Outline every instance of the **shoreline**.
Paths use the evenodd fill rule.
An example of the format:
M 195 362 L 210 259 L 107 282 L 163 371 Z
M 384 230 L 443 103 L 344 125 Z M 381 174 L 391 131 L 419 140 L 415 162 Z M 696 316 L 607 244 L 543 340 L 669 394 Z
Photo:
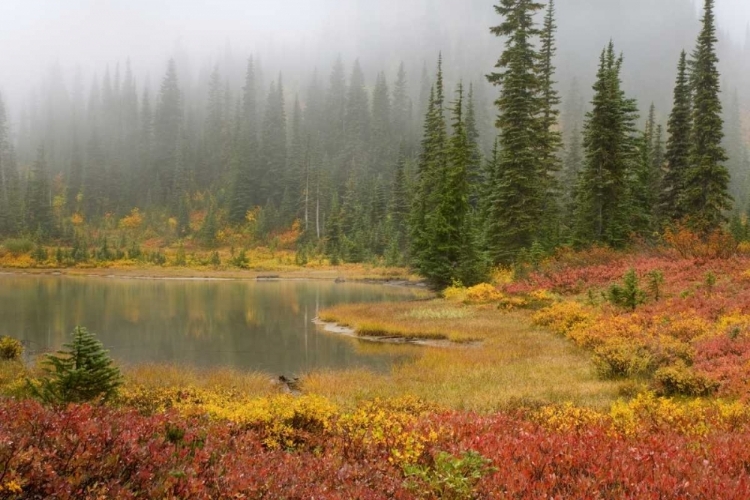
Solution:
M 406 345 L 413 345 L 427 347 L 449 348 L 470 347 L 482 347 L 482 342 L 478 341 L 466 343 L 461 343 L 455 342 L 445 339 L 425 339 L 396 336 L 381 337 L 368 335 L 359 335 L 355 329 L 335 322 L 329 322 L 321 320 L 316 317 L 311 321 L 317 326 L 322 327 L 323 331 L 355 339 L 376 343 Z
M 332 269 L 277 271 L 241 270 L 202 270 L 186 268 L 58 268 L 0 268 L 0 275 L 30 276 L 56 276 L 153 280 L 218 281 L 332 281 L 336 283 L 353 283 L 415 288 L 429 290 L 423 280 L 415 280 L 410 277 L 399 276 L 391 277 L 385 276 L 381 277 L 346 269 Z

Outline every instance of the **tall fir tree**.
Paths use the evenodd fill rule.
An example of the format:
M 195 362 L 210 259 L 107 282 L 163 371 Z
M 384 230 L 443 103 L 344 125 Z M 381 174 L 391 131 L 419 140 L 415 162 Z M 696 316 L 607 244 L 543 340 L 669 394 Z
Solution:
M 500 154 L 498 159 L 501 176 L 489 203 L 487 240 L 491 253 L 490 257 L 496 263 L 510 263 L 521 250 L 530 248 L 539 235 L 543 217 L 545 184 L 542 180 L 543 168 L 539 153 L 540 107 L 539 55 L 535 46 L 540 30 L 535 27 L 534 14 L 543 8 L 542 4 L 527 0 L 502 0 L 494 10 L 505 19 L 499 26 L 490 29 L 494 35 L 506 38 L 505 49 L 495 66 L 503 71 L 488 75 L 488 80 L 501 88 L 499 97 L 495 103 L 498 109 L 496 125 L 500 130 L 499 136 Z
M 724 164 L 727 160 L 727 156 L 722 146 L 723 132 L 722 107 L 719 95 L 720 91 L 720 76 L 717 68 L 718 60 L 715 47 L 717 42 L 714 9 L 714 0 L 705 0 L 702 27 L 697 46 L 692 56 L 691 67 L 691 78 L 693 97 L 691 142 L 688 167 L 685 172 L 685 183 L 679 203 L 683 211 L 689 218 L 691 226 L 697 230 L 706 233 L 718 228 L 725 220 L 725 212 L 730 209 L 732 200 L 728 192 L 729 174 Z
M 441 177 L 446 169 L 447 129 L 444 116 L 444 93 L 441 55 L 438 62 L 438 68 L 436 82 L 430 93 L 425 118 L 421 152 L 418 165 L 417 178 L 417 187 L 410 218 L 410 256 L 415 267 L 421 272 L 428 271 L 431 265 L 432 240 L 428 228 L 428 215 L 435 212 L 439 201 L 438 194 Z
M 631 231 L 631 202 L 629 198 L 628 179 L 638 161 L 634 135 L 637 112 L 635 101 L 626 97 L 621 87 L 622 56 L 615 56 L 614 46 L 611 41 L 609 45 L 602 53 L 592 102 L 592 111 L 588 113 L 584 132 L 585 166 L 579 177 L 576 193 L 576 219 L 575 238 L 579 244 L 600 243 L 621 247 L 626 243 Z
M 560 188 L 558 175 L 561 169 L 561 160 L 559 154 L 562 147 L 562 136 L 559 130 L 560 105 L 561 99 L 556 88 L 554 58 L 557 51 L 555 39 L 557 28 L 555 21 L 555 0 L 549 0 L 541 33 L 540 61 L 538 70 L 541 102 L 540 131 L 538 136 L 540 157 L 541 179 L 544 184 L 542 196 L 542 222 L 540 240 L 548 250 L 559 244 Z
M 667 139 L 665 158 L 666 167 L 660 191 L 659 206 L 664 223 L 673 223 L 681 220 L 688 215 L 684 201 L 687 174 L 691 144 L 692 116 L 692 96 L 688 71 L 687 54 L 683 51 L 680 57 L 674 93 L 673 107 L 667 125 L 668 141 Z
M 37 158 L 29 174 L 26 190 L 25 209 L 25 225 L 27 229 L 43 239 L 47 238 L 53 235 L 54 231 L 54 224 L 51 197 L 50 175 L 48 170 L 45 151 L 41 146 L 37 154 Z
M 255 68 L 253 58 L 249 58 L 247 65 L 242 100 L 242 117 L 239 130 L 241 137 L 237 144 L 239 149 L 231 188 L 229 212 L 229 221 L 234 224 L 244 223 L 247 212 L 259 201 L 255 195 L 260 176 L 257 163 L 258 147 L 257 124 L 257 96 Z
M 260 203 L 265 204 L 273 204 L 277 209 L 281 204 L 281 200 L 283 193 L 283 185 L 281 181 L 286 175 L 287 147 L 286 117 L 283 92 L 284 93 L 281 77 L 277 83 L 272 83 L 268 96 L 261 134 L 260 157 L 261 166 L 260 181 Z
M 434 172 L 436 177 L 436 207 L 426 215 L 425 226 L 427 234 L 427 247 L 423 253 L 422 272 L 434 286 L 441 288 L 447 286 L 455 279 L 460 280 L 459 272 L 464 248 L 464 231 L 467 227 L 466 220 L 469 207 L 468 193 L 469 195 L 468 172 L 471 161 L 471 155 L 465 123 L 463 86 L 458 84 L 457 97 L 452 110 L 452 124 L 453 132 L 445 151 L 445 160 L 442 164 L 443 168 Z
M 642 236 L 650 236 L 659 229 L 656 214 L 658 202 L 660 179 L 660 170 L 655 161 L 657 130 L 655 106 L 652 102 L 644 131 L 638 142 L 639 160 L 637 167 L 631 178 L 630 195 L 632 200 L 631 229 L 636 233 Z
M 168 64 L 167 71 L 162 81 L 154 123 L 154 138 L 153 161 L 154 167 L 152 175 L 153 182 L 151 186 L 154 200 L 163 205 L 169 201 L 172 189 L 179 137 L 182 120 L 182 98 L 179 86 L 175 61 L 171 59 Z

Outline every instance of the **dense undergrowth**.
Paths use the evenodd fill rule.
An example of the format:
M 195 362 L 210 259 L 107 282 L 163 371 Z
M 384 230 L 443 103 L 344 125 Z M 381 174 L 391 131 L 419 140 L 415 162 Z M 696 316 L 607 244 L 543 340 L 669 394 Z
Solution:
M 175 367 L 144 366 L 127 369 L 120 393 L 106 405 L 44 406 L 30 399 L 26 380 L 40 374 L 16 360 L 19 345 L 7 339 L 0 340 L 5 359 L 0 365 L 0 499 L 9 498 L 417 498 L 750 498 L 750 408 L 747 404 L 750 374 L 750 256 L 709 252 L 711 245 L 682 252 L 679 247 L 625 254 L 601 249 L 562 254 L 524 269 L 496 273 L 494 285 L 448 288 L 444 298 L 409 303 L 341 306 L 321 313 L 324 319 L 342 322 L 367 335 L 425 337 L 457 342 L 451 347 L 376 346 L 409 355 L 388 374 L 354 371 L 310 373 L 300 380 L 302 395 L 291 394 L 262 374 L 241 374 L 225 370 L 205 374 Z
M 413 400 L 371 402 L 345 415 L 311 397 L 279 396 L 248 405 L 239 418 L 173 410 L 153 413 L 76 404 L 65 408 L 46 408 L 33 401 L 5 401 L 0 411 L 0 498 L 241 498 L 462 498 L 746 498 L 750 492 L 747 441 L 750 436 L 750 416 L 744 406 L 700 402 L 687 409 L 646 396 L 617 406 L 607 415 L 566 406 L 513 410 L 492 414 L 440 411 Z

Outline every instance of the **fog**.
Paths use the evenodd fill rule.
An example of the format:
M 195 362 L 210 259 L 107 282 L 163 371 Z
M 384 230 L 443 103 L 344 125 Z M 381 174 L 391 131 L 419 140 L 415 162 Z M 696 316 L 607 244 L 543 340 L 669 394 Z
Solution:
M 455 76 L 475 80 L 499 54 L 500 43 L 490 38 L 487 27 L 498 22 L 490 0 L 380 0 L 376 2 L 357 0 L 291 0 L 273 1 L 251 0 L 69 0 L 61 3 L 44 0 L 3 0 L 0 5 L 0 88 L 14 109 L 52 64 L 58 64 L 69 77 L 75 67 L 82 69 L 85 79 L 129 58 L 137 75 L 159 81 L 167 59 L 179 52 L 186 55 L 180 74 L 196 76 L 202 67 L 229 54 L 242 59 L 253 53 L 268 63 L 268 70 L 302 74 L 317 66 L 325 67 L 340 53 L 346 61 L 361 58 L 367 73 L 392 69 L 402 60 L 416 67 L 425 60 L 432 64 L 438 51 L 444 51 L 451 67 L 472 73 Z M 587 82 L 601 46 L 612 36 L 627 58 L 656 58 L 661 52 L 653 43 L 657 34 L 669 48 L 677 42 L 691 42 L 697 25 L 686 31 L 685 6 L 698 0 L 629 1 L 625 0 L 558 0 L 560 58 L 566 64 L 558 64 L 563 82 L 574 75 Z M 737 47 L 745 43 L 746 27 L 750 21 L 750 3 L 745 0 L 717 0 L 719 24 Z M 640 38 L 652 45 L 631 43 Z
M 289 109 L 298 95 L 304 104 L 305 91 L 314 73 L 325 83 L 335 60 L 340 56 L 348 73 L 355 59 L 361 63 L 367 88 L 373 89 L 377 73 L 383 71 L 391 82 L 400 63 L 405 63 L 415 116 L 420 113 L 419 99 L 425 88 L 424 75 L 433 75 L 438 53 L 442 53 L 449 87 L 461 80 L 478 85 L 480 114 L 484 116 L 484 144 L 492 143 L 492 100 L 496 92 L 484 80 L 502 50 L 502 41 L 490 35 L 488 28 L 500 21 L 493 8 L 493 0 L 276 0 L 69 0 L 61 3 L 44 0 L 1 0 L 0 9 L 0 89 L 8 109 L 12 134 L 17 137 L 21 119 L 42 104 L 51 87 L 58 87 L 59 95 L 85 101 L 94 81 L 132 69 L 139 96 L 146 87 L 154 96 L 170 58 L 175 58 L 181 88 L 190 101 L 185 111 L 205 103 L 209 75 L 216 64 L 236 95 L 242 85 L 245 61 L 252 55 L 259 69 L 261 90 L 282 75 Z M 558 0 L 557 81 L 566 107 L 574 104 L 577 121 L 584 110 L 578 103 L 587 103 L 600 52 L 611 38 L 625 59 L 623 75 L 627 91 L 638 98 L 642 116 L 651 102 L 656 103 L 658 119 L 664 123 L 670 108 L 676 63 L 681 50 L 692 51 L 699 26 L 699 0 Z M 750 43 L 745 32 L 750 21 L 750 3 L 746 0 L 717 0 L 717 14 L 721 31 L 719 47 L 724 94 L 727 99 L 736 92 L 743 103 L 745 89 L 750 88 Z M 29 158 L 28 152 L 20 151 L 21 158 Z

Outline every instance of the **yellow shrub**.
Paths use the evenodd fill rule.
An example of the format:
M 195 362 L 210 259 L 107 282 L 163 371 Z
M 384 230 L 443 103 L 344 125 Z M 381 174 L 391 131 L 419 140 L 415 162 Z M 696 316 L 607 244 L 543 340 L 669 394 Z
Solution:
M 475 304 L 479 304 L 493 302 L 498 302 L 506 297 L 494 286 L 486 283 L 482 283 L 466 289 L 466 292 L 464 302 Z
M 689 341 L 706 335 L 712 331 L 711 323 L 697 316 L 688 315 L 673 319 L 657 327 L 660 334 L 670 336 L 683 341 Z
M 602 414 L 592 409 L 574 406 L 572 403 L 566 403 L 561 406 L 547 406 L 543 407 L 534 414 L 532 418 L 547 428 L 555 431 L 564 432 L 583 429 L 593 424 L 601 423 L 605 418 Z
M 496 267 L 491 270 L 490 275 L 490 283 L 494 285 L 499 286 L 506 285 L 512 283 L 514 279 L 514 274 L 512 269 L 509 269 L 500 267 Z
M 455 284 L 443 290 L 443 297 L 447 300 L 454 302 L 461 302 L 465 301 L 467 289 L 459 284 Z
M 588 327 L 595 321 L 596 317 L 594 313 L 588 308 L 577 302 L 569 301 L 565 301 L 551 306 L 541 310 L 532 317 L 535 324 L 548 327 L 554 332 L 561 335 L 568 336 L 575 329 L 579 329 Z
M 23 351 L 23 347 L 20 341 L 14 338 L 6 336 L 0 336 L 0 360 L 17 360 L 20 358 Z
M 434 430 L 424 433 L 414 428 L 420 417 L 432 411 L 432 407 L 414 398 L 406 397 L 393 400 L 383 401 L 378 399 L 363 404 L 353 413 L 341 416 L 336 429 L 339 434 L 357 445 L 372 446 L 383 448 L 387 451 L 389 462 L 402 466 L 415 463 L 420 459 L 425 449 L 425 445 L 436 440 L 439 434 Z

